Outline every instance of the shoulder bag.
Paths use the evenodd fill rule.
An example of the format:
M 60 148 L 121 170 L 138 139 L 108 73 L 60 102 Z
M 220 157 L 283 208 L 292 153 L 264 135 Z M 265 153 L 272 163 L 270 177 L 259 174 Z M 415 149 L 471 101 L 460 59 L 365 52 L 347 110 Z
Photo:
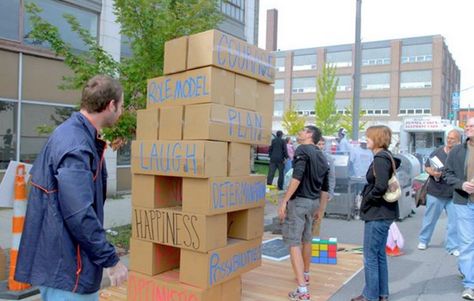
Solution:
M 390 203 L 391 203 L 395 202 L 399 200 L 401 196 L 401 189 L 396 173 L 396 167 L 395 162 L 392 156 L 389 154 L 392 163 L 393 171 L 392 177 L 389 179 L 388 184 L 388 188 L 384 195 L 383 196 L 384 200 Z M 375 171 L 375 166 L 373 166 L 373 169 L 374 177 L 376 176 Z

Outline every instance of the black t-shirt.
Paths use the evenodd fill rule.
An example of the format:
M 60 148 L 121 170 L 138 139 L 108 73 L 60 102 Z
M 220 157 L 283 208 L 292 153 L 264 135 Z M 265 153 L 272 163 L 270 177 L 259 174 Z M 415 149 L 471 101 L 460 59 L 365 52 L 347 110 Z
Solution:
M 452 186 L 445 181 L 444 177 L 440 177 L 439 181 L 436 181 L 433 176 L 429 176 L 429 181 L 427 189 L 427 193 L 433 196 L 447 199 L 451 199 L 453 195 L 453 190 Z M 444 150 L 444 146 L 437 149 L 431 153 L 429 157 L 432 158 L 436 156 L 444 165 L 446 164 L 447 154 Z M 427 160 L 425 164 L 426 167 L 430 167 L 430 160 Z
M 293 175 L 292 177 L 300 181 L 300 183 L 297 189 L 291 198 L 300 197 L 312 199 L 316 199 L 320 197 L 320 191 L 324 191 L 327 192 L 329 188 L 328 178 L 329 168 L 329 164 L 324 154 L 317 146 L 310 144 L 299 145 L 295 152 L 293 163 Z

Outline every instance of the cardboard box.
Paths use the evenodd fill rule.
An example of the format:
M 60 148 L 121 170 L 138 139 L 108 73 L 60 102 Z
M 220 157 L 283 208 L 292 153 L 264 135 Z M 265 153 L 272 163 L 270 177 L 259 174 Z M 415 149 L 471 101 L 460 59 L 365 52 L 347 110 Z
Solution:
M 4 252 L 5 252 L 0 246 L 0 281 L 8 279 L 7 278 L 7 274 L 6 261 L 6 256 Z
M 260 113 L 263 117 L 263 128 L 272 128 L 272 119 L 274 112 L 274 87 L 270 85 L 258 82 L 257 85 L 257 92 L 256 111 Z
M 246 144 L 239 143 L 233 142 L 228 143 L 228 176 L 248 176 L 250 173 L 250 145 Z
M 209 289 L 202 289 L 187 285 L 179 282 L 179 271 L 173 270 L 152 277 L 131 271 L 129 272 L 128 279 L 128 286 L 127 291 L 128 297 L 128 301 L 155 301 L 159 300 L 194 301 L 223 301 L 228 299 L 222 299 L 222 284 Z
M 214 177 L 206 179 L 183 178 L 183 211 L 192 212 L 210 215 L 263 206 L 265 204 L 266 184 L 266 177 L 261 175 L 248 175 L 250 176 L 228 177 Z
M 184 109 L 183 106 L 173 106 L 171 107 L 164 107 L 160 109 L 160 114 L 161 116 L 160 121 L 160 125 L 159 134 L 160 140 L 182 140 L 182 134 Z
M 235 74 L 215 67 L 207 67 L 167 76 L 149 79 L 147 86 L 147 109 L 176 105 L 185 105 L 203 103 L 216 103 L 225 104 L 230 106 L 234 105 Z
M 130 254 L 129 269 L 149 276 L 153 276 L 166 271 L 179 267 L 180 259 L 180 250 L 181 249 L 165 245 L 158 244 L 151 242 L 130 238 Z
M 205 252 L 222 247 L 226 245 L 226 230 L 227 214 L 222 214 L 218 215 L 208 216 L 201 214 L 183 212 L 180 207 L 153 209 L 134 207 L 132 209 L 132 237 L 138 239 L 176 247 L 189 249 L 194 251 Z
M 213 65 L 243 75 L 254 78 L 265 83 L 273 83 L 275 74 L 275 58 L 272 52 L 261 49 L 235 37 L 216 30 L 211 30 L 200 33 L 189 36 L 188 45 L 188 53 L 187 68 L 190 69 Z
M 257 80 L 240 75 L 236 75 L 235 84 L 235 107 L 249 110 L 254 111 L 256 110 L 257 94 Z
M 132 205 L 134 206 L 148 208 L 157 208 L 178 206 L 182 204 L 182 178 L 176 177 L 157 176 L 151 175 L 146 175 L 132 174 Z
M 239 211 L 231 212 L 227 214 L 227 218 L 228 232 L 227 236 L 230 238 L 249 240 L 262 237 L 264 229 L 264 207 L 258 207 Z
M 137 174 L 147 174 L 171 176 L 208 178 L 214 176 L 225 176 L 227 173 L 227 143 L 223 142 L 205 141 L 142 141 L 138 140 L 132 142 L 132 173 Z
M 136 135 L 136 139 L 151 140 L 159 140 L 159 109 L 150 109 L 148 110 L 137 110 L 137 122 Z
M 186 69 L 188 43 L 188 39 L 187 35 L 182 37 L 178 38 L 165 42 L 164 57 L 164 61 L 163 74 L 167 75 L 187 70 Z
M 222 299 L 220 300 L 231 301 L 241 301 L 242 293 L 242 281 L 241 276 L 239 276 L 232 279 L 221 284 L 222 288 Z
M 211 251 L 207 253 L 202 253 L 181 249 L 180 272 L 180 281 L 186 284 L 192 285 L 201 288 L 209 288 L 227 281 L 261 265 L 261 239 L 257 239 L 249 241 L 241 240 L 229 239 L 226 247 Z
M 213 140 L 235 142 L 250 144 L 269 144 L 271 140 L 271 128 L 264 128 L 263 116 L 259 113 L 227 106 L 216 104 L 200 104 L 185 107 L 185 120 L 183 132 L 183 139 L 188 140 Z

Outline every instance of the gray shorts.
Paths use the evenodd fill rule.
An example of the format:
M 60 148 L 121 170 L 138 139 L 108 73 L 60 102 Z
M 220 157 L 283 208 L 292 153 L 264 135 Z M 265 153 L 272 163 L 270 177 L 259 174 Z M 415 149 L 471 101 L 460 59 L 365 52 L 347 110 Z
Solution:
M 298 246 L 302 244 L 302 242 L 312 242 L 312 225 L 315 211 L 319 209 L 319 199 L 315 200 L 306 198 L 298 198 L 288 201 L 287 205 L 286 216 L 282 226 L 282 234 L 284 242 L 289 246 Z

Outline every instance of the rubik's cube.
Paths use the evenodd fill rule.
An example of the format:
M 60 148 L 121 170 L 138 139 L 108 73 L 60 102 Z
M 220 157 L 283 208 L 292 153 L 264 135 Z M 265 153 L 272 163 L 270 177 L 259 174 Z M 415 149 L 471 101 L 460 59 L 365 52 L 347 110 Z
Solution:
M 314 238 L 312 241 L 312 258 L 311 262 L 321 264 L 337 264 L 337 238 L 329 238 L 328 240 L 324 240 L 319 238 Z

